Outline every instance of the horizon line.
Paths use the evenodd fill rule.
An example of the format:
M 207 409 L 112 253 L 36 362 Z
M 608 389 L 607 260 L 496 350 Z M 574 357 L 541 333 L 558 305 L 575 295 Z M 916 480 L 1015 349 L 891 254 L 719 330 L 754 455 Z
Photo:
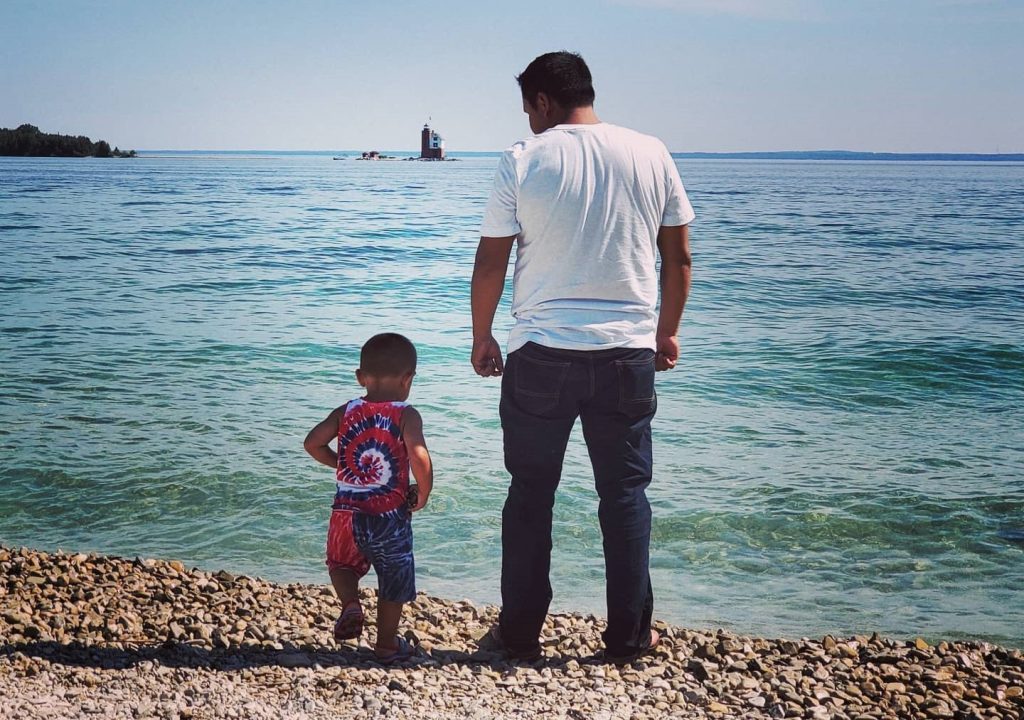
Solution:
M 747 150 L 718 150 L 714 151 L 696 150 L 670 150 L 671 154 L 701 155 L 774 154 L 872 154 L 895 155 L 984 155 L 993 156 L 1016 155 L 1024 156 L 1024 151 L 1013 151 L 1009 152 L 999 151 L 992 152 L 980 151 L 947 151 L 943 150 L 909 151 L 855 150 L 826 148 L 821 149 Z M 355 153 L 370 152 L 362 149 L 314 148 L 291 149 L 271 148 L 147 148 L 135 150 L 139 152 L 228 152 L 239 153 L 243 152 L 266 153 Z M 451 150 L 447 153 L 503 153 L 506 148 L 481 150 Z M 377 152 L 417 153 L 421 149 L 374 148 Z
M 1024 162 L 1024 152 L 950 152 L 944 151 L 906 152 L 847 150 L 828 149 L 824 150 L 767 150 L 745 151 L 669 151 L 672 156 L 681 159 L 774 159 L 887 160 L 979 160 L 1013 162 Z M 136 153 L 157 154 L 216 154 L 349 155 L 359 156 L 365 151 L 348 149 L 303 149 L 299 150 L 269 149 L 158 149 L 138 149 Z M 455 150 L 447 152 L 448 156 L 463 155 L 497 155 L 505 150 Z M 384 149 L 377 152 L 408 157 L 417 157 L 417 150 Z

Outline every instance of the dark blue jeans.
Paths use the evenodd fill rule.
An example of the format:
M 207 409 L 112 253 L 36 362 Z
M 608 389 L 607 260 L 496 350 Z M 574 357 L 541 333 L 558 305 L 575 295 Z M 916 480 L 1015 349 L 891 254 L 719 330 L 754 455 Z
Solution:
M 499 631 L 510 650 L 526 652 L 537 648 L 540 632 L 553 594 L 549 579 L 553 506 L 568 439 L 576 418 L 580 418 L 595 478 L 605 559 L 608 625 L 603 637 L 609 655 L 629 655 L 649 645 L 653 596 L 649 574 L 650 508 L 645 491 L 652 477 L 651 421 L 656 411 L 654 351 L 630 348 L 590 351 L 553 349 L 530 343 L 507 356 L 502 383 L 500 411 L 504 440 L 505 465 L 512 478 L 503 512 L 502 533 L 502 606 Z

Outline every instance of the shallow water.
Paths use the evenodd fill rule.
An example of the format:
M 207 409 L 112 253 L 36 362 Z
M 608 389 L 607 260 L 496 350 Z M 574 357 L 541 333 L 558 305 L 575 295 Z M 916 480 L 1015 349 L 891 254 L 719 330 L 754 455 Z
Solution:
M 437 470 L 437 493 L 415 524 L 420 588 L 434 594 L 497 601 L 500 513 L 506 485 L 497 416 L 498 382 L 477 378 L 469 366 L 468 284 L 479 223 L 496 157 L 474 157 L 451 163 L 331 161 L 330 157 L 183 156 L 122 161 L 0 158 L 0 542 L 161 556 L 283 580 L 326 581 L 321 556 L 332 487 L 331 474 L 304 455 L 301 438 L 330 409 L 358 393 L 353 374 L 361 342 L 381 328 L 404 332 L 420 347 L 420 365 L 411 400 L 421 409 Z M 684 322 L 680 367 L 658 376 L 659 410 L 655 430 L 653 575 L 658 616 L 680 624 L 788 636 L 879 631 L 904 636 L 983 638 L 1024 647 L 1024 345 L 1024 165 L 686 161 L 679 164 L 696 210 L 694 287 Z M 556 513 L 553 579 L 556 608 L 603 612 L 603 570 L 592 480 L 578 431 L 570 447 Z M 509 328 L 506 293 L 498 333 Z

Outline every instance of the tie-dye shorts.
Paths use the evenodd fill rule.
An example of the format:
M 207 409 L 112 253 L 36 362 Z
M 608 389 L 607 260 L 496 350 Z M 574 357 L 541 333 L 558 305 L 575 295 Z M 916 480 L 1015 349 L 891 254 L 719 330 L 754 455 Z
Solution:
M 378 577 L 379 598 L 402 603 L 414 600 L 416 594 L 411 515 L 405 507 L 388 513 L 376 515 L 349 510 L 332 510 L 326 546 L 328 569 L 340 568 L 349 570 L 361 578 L 373 567 Z

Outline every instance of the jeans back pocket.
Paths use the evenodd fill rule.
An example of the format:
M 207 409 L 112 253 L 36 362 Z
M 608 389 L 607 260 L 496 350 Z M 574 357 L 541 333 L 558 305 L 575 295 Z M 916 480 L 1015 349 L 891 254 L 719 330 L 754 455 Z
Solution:
M 524 411 L 531 414 L 540 415 L 548 414 L 558 406 L 570 367 L 572 362 L 551 360 L 532 357 L 520 350 L 508 358 L 513 362 L 512 374 L 515 402 Z
M 631 417 L 635 417 L 652 413 L 656 410 L 655 371 L 653 352 L 649 358 L 641 359 L 615 360 L 619 383 L 619 399 L 618 410 Z

